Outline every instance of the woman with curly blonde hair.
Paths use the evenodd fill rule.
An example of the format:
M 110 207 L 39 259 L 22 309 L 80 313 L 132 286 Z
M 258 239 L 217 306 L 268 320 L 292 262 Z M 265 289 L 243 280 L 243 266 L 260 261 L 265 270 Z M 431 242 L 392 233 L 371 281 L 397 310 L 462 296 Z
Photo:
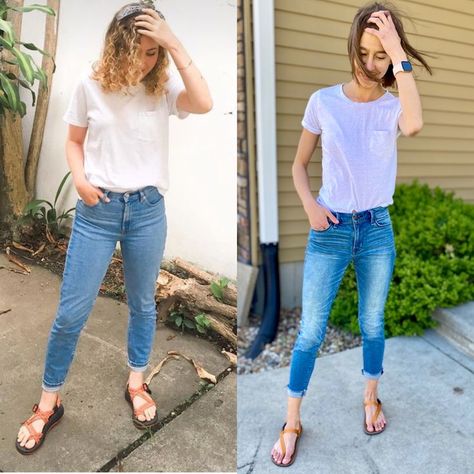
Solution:
M 157 425 L 158 417 L 149 387 L 143 382 L 153 344 L 156 325 L 155 286 L 164 250 L 166 234 L 166 218 L 163 194 L 168 190 L 168 124 L 170 114 L 183 119 L 190 113 L 206 113 L 212 108 L 212 101 L 206 82 L 188 54 L 159 11 L 149 1 L 127 4 L 115 14 L 108 28 L 100 60 L 82 75 L 74 91 L 64 118 L 69 125 L 66 147 L 67 159 L 79 197 L 68 248 L 58 308 L 48 341 L 40 402 L 33 406 L 33 415 L 23 422 L 16 440 L 16 449 L 23 454 L 30 454 L 41 446 L 48 431 L 61 420 L 64 410 L 59 394 L 74 356 L 79 336 L 91 311 L 117 242 L 120 241 L 129 311 L 128 334 L 128 365 L 130 372 L 125 390 L 125 398 L 131 406 L 133 424 L 141 430 Z M 169 69 L 170 56 L 180 74 L 172 74 Z

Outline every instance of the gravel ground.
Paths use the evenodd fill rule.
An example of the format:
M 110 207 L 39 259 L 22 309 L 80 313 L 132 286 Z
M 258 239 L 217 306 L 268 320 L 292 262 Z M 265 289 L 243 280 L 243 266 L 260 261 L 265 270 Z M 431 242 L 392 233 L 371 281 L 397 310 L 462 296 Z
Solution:
M 301 311 L 300 307 L 289 311 L 282 312 L 277 335 L 273 343 L 267 344 L 261 354 L 253 360 L 243 357 L 246 351 L 253 341 L 258 332 L 260 322 L 260 318 L 251 316 L 249 319 L 249 326 L 238 329 L 238 363 L 237 374 L 243 374 L 256 373 L 262 371 L 288 366 L 290 363 L 293 346 L 298 333 Z M 319 351 L 319 357 L 336 353 L 362 345 L 362 341 L 360 336 L 355 336 L 348 332 L 340 329 L 328 324 L 325 339 Z

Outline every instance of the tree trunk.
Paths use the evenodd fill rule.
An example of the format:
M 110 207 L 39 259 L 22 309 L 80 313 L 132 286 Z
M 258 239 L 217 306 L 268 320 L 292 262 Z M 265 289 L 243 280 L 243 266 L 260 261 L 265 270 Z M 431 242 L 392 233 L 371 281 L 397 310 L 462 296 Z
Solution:
M 13 221 L 15 217 L 20 215 L 28 199 L 24 178 L 23 138 L 22 136 L 21 117 L 15 113 L 5 110 L 5 114 L 0 116 L 0 181 L 0 222 L 10 225 Z M 12 23 L 12 27 L 17 38 L 21 38 L 22 14 L 9 9 L 6 19 Z M 5 70 L 18 75 L 20 67 L 6 63 L 2 63 Z M 23 0 L 10 0 L 8 6 L 23 7 Z M 0 52 L 6 59 L 12 59 L 12 56 L 4 51 Z
M 42 67 L 47 77 L 48 88 L 39 87 L 34 120 L 28 153 L 24 159 L 22 120 L 18 114 L 6 110 L 4 116 L 0 116 L 0 222 L 2 229 L 11 231 L 14 223 L 21 214 L 25 206 L 34 196 L 38 164 L 43 138 L 52 80 L 53 68 L 53 62 L 51 58 L 43 55 Z M 57 27 L 59 19 L 59 6 L 60 0 L 48 0 L 46 4 L 56 10 L 56 16 L 46 15 L 45 38 L 43 49 L 55 57 L 57 40 Z M 17 39 L 21 39 L 22 13 L 8 10 L 7 20 L 12 22 L 12 26 Z M 18 66 L 3 63 L 2 67 L 8 72 L 12 72 L 18 76 L 19 72 Z M 9 0 L 9 6 L 18 7 L 23 7 L 23 0 Z
M 45 125 L 49 103 L 54 65 L 52 58 L 56 57 L 57 37 L 57 28 L 59 21 L 59 0 L 48 0 L 46 5 L 52 8 L 56 12 L 56 16 L 46 15 L 45 34 L 44 44 L 42 49 L 50 54 L 51 58 L 43 54 L 41 68 L 44 70 L 47 78 L 47 88 L 40 87 L 38 92 L 36 106 L 35 114 L 26 163 L 25 176 L 26 187 L 29 201 L 34 198 L 36 189 L 36 180 L 38 165 L 44 134 Z

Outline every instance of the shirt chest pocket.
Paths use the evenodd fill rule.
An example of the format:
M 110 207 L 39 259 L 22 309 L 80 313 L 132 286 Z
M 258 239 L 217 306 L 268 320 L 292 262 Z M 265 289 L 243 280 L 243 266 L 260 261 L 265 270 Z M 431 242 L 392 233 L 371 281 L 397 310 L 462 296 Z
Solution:
M 394 139 L 391 132 L 387 130 L 374 130 L 370 131 L 369 146 L 369 150 L 372 155 L 381 159 L 390 159 L 392 155 L 394 144 L 395 146 Z
M 147 111 L 143 112 L 138 113 L 136 128 L 137 132 L 137 139 L 149 142 L 157 141 L 160 131 L 160 115 L 159 111 Z

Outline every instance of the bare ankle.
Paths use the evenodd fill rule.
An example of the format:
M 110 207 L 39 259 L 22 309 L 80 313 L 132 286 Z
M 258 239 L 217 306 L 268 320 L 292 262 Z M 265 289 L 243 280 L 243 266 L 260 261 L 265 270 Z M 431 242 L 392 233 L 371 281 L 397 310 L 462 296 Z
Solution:
M 288 414 L 286 420 L 286 421 L 288 428 L 295 428 L 299 426 L 301 421 L 300 419 L 300 415 L 298 414 Z
M 51 410 L 55 405 L 57 401 L 57 399 L 59 395 L 59 391 L 52 392 L 48 392 L 43 390 L 40 401 L 38 405 L 39 409 L 42 410 Z

